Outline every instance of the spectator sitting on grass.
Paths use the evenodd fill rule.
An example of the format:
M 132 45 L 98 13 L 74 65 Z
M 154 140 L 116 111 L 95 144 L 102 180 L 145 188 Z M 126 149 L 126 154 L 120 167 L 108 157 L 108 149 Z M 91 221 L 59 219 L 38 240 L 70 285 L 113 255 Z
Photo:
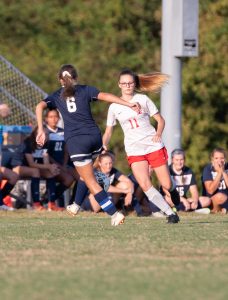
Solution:
M 108 190 L 108 193 L 111 200 L 117 207 L 119 203 L 122 206 L 119 202 L 121 201 L 121 197 L 124 196 L 124 202 L 123 204 L 127 207 L 131 205 L 132 199 L 132 195 L 134 190 L 134 186 L 131 180 L 125 175 L 121 172 L 115 168 L 113 166 L 114 161 L 113 160 L 113 156 L 111 153 L 105 152 L 107 153 L 100 154 L 97 159 L 94 165 L 95 169 L 103 173 L 109 178 L 110 182 L 110 186 Z M 89 198 L 91 207 L 94 212 L 98 212 L 102 209 L 101 208 L 95 200 L 94 198 L 90 193 Z
M 226 151 L 221 148 L 215 148 L 211 154 L 211 163 L 207 164 L 203 170 L 202 178 L 203 188 L 203 194 L 210 197 L 212 201 L 212 212 L 215 213 L 220 212 L 227 213 L 228 205 L 228 164 L 226 161 Z
M 199 196 L 199 194 L 196 182 L 195 176 L 193 172 L 190 168 L 185 165 L 185 152 L 181 149 L 174 149 L 171 154 L 171 164 L 169 168 L 172 179 L 175 183 L 177 191 L 179 192 L 180 198 L 180 203 L 177 207 L 178 210 L 187 211 L 194 211 L 198 209 L 210 207 L 211 201 L 208 196 Z M 165 198 L 170 205 L 174 206 L 170 197 L 165 195 Z

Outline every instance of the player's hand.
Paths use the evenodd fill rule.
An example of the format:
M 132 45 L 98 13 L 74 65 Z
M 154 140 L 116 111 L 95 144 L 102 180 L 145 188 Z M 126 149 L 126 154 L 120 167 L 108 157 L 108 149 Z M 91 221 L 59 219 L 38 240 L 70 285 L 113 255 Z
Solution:
M 40 146 L 42 147 L 44 144 L 46 140 L 46 135 L 44 131 L 43 130 L 39 130 L 36 137 L 36 143 Z
M 132 202 L 132 193 L 130 192 L 131 193 L 127 193 L 124 199 L 124 204 L 125 206 L 129 206 Z
M 219 173 L 223 173 L 224 169 L 224 164 L 217 162 L 213 162 L 213 166 L 216 172 L 217 171 Z
M 107 152 L 108 150 L 108 149 L 107 145 L 103 145 L 102 148 L 103 148 L 102 153 L 103 154 Z
M 59 169 L 58 165 L 54 164 L 51 164 L 50 171 L 54 176 L 61 174 L 60 173 L 60 167 Z
M 191 207 L 189 202 L 185 199 L 182 198 L 181 201 L 183 204 L 185 208 L 185 211 L 189 211 Z
M 162 136 L 156 133 L 152 138 L 152 140 L 154 143 L 158 143 L 162 141 L 161 137 Z
M 137 102 L 133 102 L 135 103 L 128 103 L 130 104 L 129 107 L 130 107 L 139 114 L 141 110 L 141 105 Z
M 191 208 L 192 210 L 196 210 L 198 206 L 198 201 L 195 201 L 191 203 Z

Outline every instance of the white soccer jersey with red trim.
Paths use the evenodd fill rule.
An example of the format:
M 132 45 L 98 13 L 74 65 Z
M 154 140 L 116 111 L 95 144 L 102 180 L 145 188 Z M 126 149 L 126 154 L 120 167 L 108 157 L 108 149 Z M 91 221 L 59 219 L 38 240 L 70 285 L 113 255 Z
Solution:
M 124 140 L 125 150 L 128 156 L 144 155 L 155 151 L 160 149 L 164 147 L 164 143 L 153 143 L 152 138 L 156 133 L 155 128 L 151 125 L 150 121 L 150 117 L 158 113 L 158 109 L 148 96 L 143 94 L 135 94 L 130 102 L 138 102 L 141 106 L 141 111 L 139 115 L 133 110 L 129 107 L 114 103 L 111 104 L 108 111 L 107 126 L 116 126 L 116 120 L 118 120 L 121 126 L 124 133 Z

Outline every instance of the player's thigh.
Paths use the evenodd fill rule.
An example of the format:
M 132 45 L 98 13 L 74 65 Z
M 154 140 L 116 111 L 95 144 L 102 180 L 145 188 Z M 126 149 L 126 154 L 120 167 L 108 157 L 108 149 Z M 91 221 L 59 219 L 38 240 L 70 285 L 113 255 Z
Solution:
M 18 166 L 14 168 L 13 171 L 17 173 L 21 178 L 28 177 L 40 177 L 40 173 L 39 169 L 35 168 L 33 168 L 25 166 Z
M 7 168 L 3 167 L 0 167 L 1 177 L 3 179 L 5 179 L 12 184 L 15 184 L 19 177 L 18 174 L 17 174 L 11 170 Z
M 162 186 L 163 187 L 169 191 L 172 186 L 172 184 L 170 175 L 168 167 L 168 165 L 166 164 L 161 166 L 153 169 L 156 175 L 159 182 Z
M 149 173 L 149 165 L 147 161 L 145 160 L 141 161 L 140 161 L 132 163 L 131 166 L 132 171 L 135 178 L 138 183 L 143 190 L 143 191 L 147 191 L 151 186 L 152 185 Z
M 77 171 L 79 175 L 85 182 L 85 183 L 92 194 L 94 195 L 100 192 L 102 189 L 98 183 L 97 182 L 94 173 L 94 171 L 92 163 L 87 164 L 82 166 L 76 166 Z

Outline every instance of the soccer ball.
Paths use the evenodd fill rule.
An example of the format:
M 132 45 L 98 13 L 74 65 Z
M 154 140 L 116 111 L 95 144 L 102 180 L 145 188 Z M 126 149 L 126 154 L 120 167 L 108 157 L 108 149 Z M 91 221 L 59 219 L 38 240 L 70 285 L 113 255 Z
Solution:
M 109 188 L 110 184 L 110 181 L 108 177 L 103 173 L 99 171 L 95 170 L 94 173 L 94 174 L 96 178 L 96 180 L 101 187 L 107 192 Z

